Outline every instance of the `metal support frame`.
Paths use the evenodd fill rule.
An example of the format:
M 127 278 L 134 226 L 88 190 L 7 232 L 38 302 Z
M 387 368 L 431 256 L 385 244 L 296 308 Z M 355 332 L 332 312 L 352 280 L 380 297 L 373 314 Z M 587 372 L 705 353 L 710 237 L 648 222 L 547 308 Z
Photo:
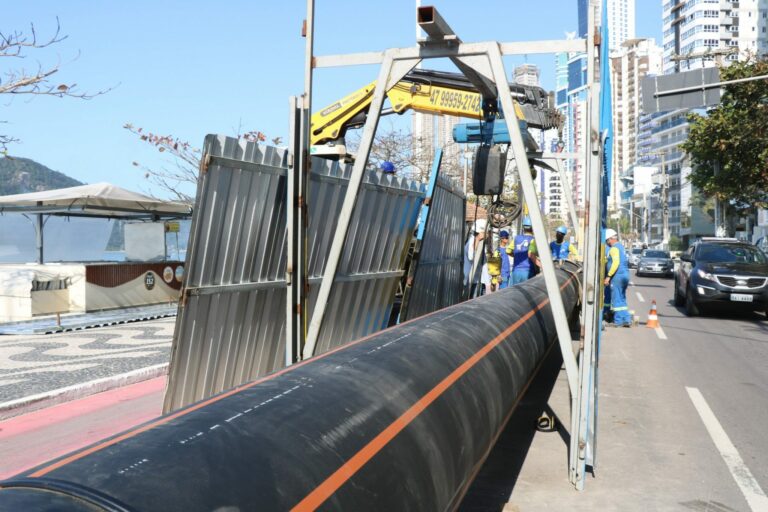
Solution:
M 36 222 L 35 226 L 36 236 L 37 262 L 39 264 L 44 264 L 44 223 L 43 214 L 39 213 L 36 216 Z
M 399 80 L 423 58 L 463 58 L 466 64 L 466 57 L 484 57 L 485 70 L 490 72 L 497 90 L 509 91 L 500 45 L 496 42 L 463 44 L 451 44 L 386 50 L 366 123 L 364 127 L 359 150 L 339 218 L 319 293 L 310 324 L 303 356 L 307 358 L 313 355 L 334 278 L 338 265 L 366 163 L 369 155 L 387 89 Z M 500 94 L 499 99 L 503 109 L 511 140 L 510 146 L 516 162 L 526 204 L 538 206 L 534 208 L 529 207 L 534 233 L 542 261 L 543 268 L 567 373 L 571 395 L 576 393 L 578 368 L 573 352 L 573 346 L 568 319 L 561 297 L 541 212 L 539 208 L 526 150 L 515 111 L 511 94 Z M 340 58 L 338 65 L 345 65 L 344 60 Z M 480 59 L 474 58 L 473 63 L 482 63 Z
M 298 360 L 304 343 L 306 308 L 306 290 L 305 286 L 307 277 L 306 250 L 306 211 L 303 206 L 307 188 L 306 181 L 308 165 L 305 161 L 306 138 L 304 128 L 309 120 L 308 110 L 303 108 L 303 98 L 291 97 L 289 101 L 290 119 L 289 133 L 291 134 L 286 190 L 286 270 L 285 281 L 287 289 L 286 300 L 286 330 L 285 365 L 289 366 Z
M 572 224 L 572 228 L 577 235 L 577 242 L 580 242 L 584 238 L 581 232 L 578 220 L 578 215 L 572 195 L 570 192 L 572 190 L 570 181 L 562 165 L 562 161 L 558 159 L 555 162 L 557 170 L 561 183 L 561 188 L 568 192 L 564 194 L 567 200 L 570 219 Z
M 370 107 L 369 114 L 364 127 L 360 145 L 342 205 L 320 288 L 311 319 L 303 352 L 303 360 L 313 356 L 333 283 L 338 267 L 365 170 L 386 95 L 386 91 L 395 83 L 401 80 L 419 59 L 407 61 L 405 66 L 397 65 L 393 57 L 395 50 L 387 50 L 382 64 Z
M 366 54 L 341 55 L 313 58 L 316 67 L 346 66 L 381 63 L 379 74 L 350 180 L 341 210 L 315 307 L 310 321 L 303 353 L 305 359 L 313 356 L 333 283 L 333 277 L 336 273 L 359 190 L 387 91 L 423 59 L 442 58 L 456 59 L 461 58 L 463 62 L 482 67 L 480 75 L 497 77 L 499 69 L 493 71 L 493 54 L 503 75 L 504 67 L 501 55 L 510 54 L 519 49 L 530 53 L 531 45 L 505 45 L 497 42 L 485 43 L 457 43 L 452 39 L 441 45 L 436 43 L 419 47 L 403 48 L 392 48 L 382 52 Z M 584 40 L 566 40 L 562 41 L 546 41 L 548 51 L 570 51 L 586 47 Z M 512 138 L 514 133 L 520 138 L 521 158 L 527 170 L 530 184 L 530 203 L 538 205 L 519 126 L 515 126 L 509 131 Z M 574 391 L 576 383 L 576 363 L 570 350 L 564 353 L 570 388 Z M 542 255 L 549 257 L 549 248 L 543 222 L 538 212 L 539 229 L 534 229 L 534 233 L 540 241 Z M 511 93 L 500 95 L 503 107 L 514 114 L 507 119 L 515 118 Z M 558 320 L 558 332 L 568 333 L 562 339 L 570 340 L 567 317 Z M 560 307 L 554 306 L 555 317 L 565 316 L 561 301 Z M 552 282 L 557 285 L 552 265 Z M 509 84 L 504 76 L 503 81 L 508 90 Z M 557 294 L 551 293 L 559 298 L 559 288 Z M 499 80 L 495 86 L 499 89 Z
M 307 243 L 308 213 L 308 181 L 311 167 L 310 142 L 314 39 L 314 0 L 307 0 L 307 16 L 303 30 L 303 34 L 306 39 L 305 47 L 304 92 L 300 98 L 291 97 L 289 101 L 289 123 L 291 136 L 287 178 L 286 225 L 287 232 L 286 291 L 286 332 L 285 365 L 288 366 L 299 360 L 305 342 L 306 330 L 308 283 L 308 252 Z
M 565 311 L 545 228 L 535 189 L 527 154 L 518 120 L 516 116 L 511 94 L 500 94 L 499 97 L 510 136 L 510 148 L 514 157 L 524 198 L 527 205 L 537 247 L 541 260 L 543 273 L 548 292 L 561 350 L 571 393 L 575 394 L 577 381 L 578 367 L 573 351 L 573 341 L 571 337 L 568 316 Z M 488 43 L 488 56 L 497 88 L 502 91 L 508 91 L 509 87 L 499 45 Z
M 449 58 L 463 70 L 470 67 L 469 80 L 482 76 L 482 83 L 475 84 L 481 91 L 490 79 L 503 109 L 510 136 L 510 150 L 517 166 L 523 198 L 529 206 L 529 214 L 542 263 L 543 272 L 566 371 L 571 401 L 572 420 L 569 471 L 570 481 L 579 489 L 583 489 L 586 464 L 594 464 L 596 385 L 596 347 L 600 329 L 601 265 L 600 217 L 601 201 L 600 137 L 597 131 L 599 116 L 599 85 L 595 67 L 599 59 L 599 43 L 595 36 L 595 10 L 603 0 L 590 0 L 589 31 L 587 40 L 549 41 L 518 43 L 463 43 L 455 36 L 434 40 L 420 46 L 360 54 L 313 57 L 314 68 L 381 63 L 381 67 L 359 148 L 341 210 L 308 332 L 303 358 L 311 357 L 322 326 L 323 318 L 340 259 L 387 90 L 424 59 Z M 588 197 L 585 239 L 582 314 L 585 323 L 577 362 L 568 319 L 561 296 L 541 211 L 539 207 L 527 152 L 515 111 L 503 60 L 504 55 L 560 52 L 573 51 L 589 52 L 589 67 L 588 72 L 590 88 L 587 133 L 584 158 L 587 167 Z M 577 226 L 576 211 L 568 188 L 563 189 L 568 197 L 572 223 Z M 558 164 L 558 172 L 565 186 L 569 182 Z
M 561 185 L 568 204 L 569 216 L 571 227 L 577 238 L 577 242 L 580 242 L 583 237 L 579 229 L 578 216 L 573 198 L 571 192 L 571 186 L 566 174 L 562 166 L 562 160 L 570 159 L 572 154 L 570 153 L 564 155 L 545 153 L 536 155 L 536 164 L 545 167 L 550 170 L 557 173 L 561 181 Z M 555 168 L 551 166 L 544 161 L 553 160 Z
M 44 263 L 44 227 L 50 217 L 50 215 L 44 217 L 43 213 L 28 214 L 24 213 L 22 215 L 32 223 L 35 230 L 36 248 L 36 261 L 39 265 Z M 40 205 L 43 204 L 39 202 L 36 204 Z M 34 218 L 31 218 L 30 215 L 34 215 Z M 39 208 L 43 208 L 41 205 Z
M 602 182 L 600 118 L 600 84 L 598 75 L 601 56 L 597 32 L 596 12 L 601 12 L 602 0 L 589 0 L 588 25 L 588 40 L 591 44 L 587 52 L 589 89 L 585 148 L 587 153 L 586 180 L 587 204 L 585 222 L 585 236 L 582 302 L 582 328 L 583 336 L 579 354 L 578 391 L 572 403 L 571 446 L 569 457 L 569 479 L 579 491 L 583 489 L 588 464 L 594 469 L 596 458 L 597 352 L 601 327 L 602 271 L 601 264 L 603 247 L 601 237 Z

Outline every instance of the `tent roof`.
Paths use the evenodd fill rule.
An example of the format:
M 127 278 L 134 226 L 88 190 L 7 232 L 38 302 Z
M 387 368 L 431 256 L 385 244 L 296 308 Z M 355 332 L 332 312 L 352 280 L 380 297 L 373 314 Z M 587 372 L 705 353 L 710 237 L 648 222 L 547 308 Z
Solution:
M 32 193 L 0 196 L 0 212 L 38 213 L 65 216 L 82 216 L 112 218 L 175 218 L 191 216 L 191 207 L 183 203 L 159 200 L 106 183 L 93 184 Z

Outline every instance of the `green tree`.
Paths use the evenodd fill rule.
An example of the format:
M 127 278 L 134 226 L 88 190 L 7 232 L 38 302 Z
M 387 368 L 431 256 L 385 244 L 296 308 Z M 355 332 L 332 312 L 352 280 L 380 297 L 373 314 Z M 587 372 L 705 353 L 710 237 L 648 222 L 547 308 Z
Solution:
M 625 238 L 634 236 L 632 227 L 630 221 L 629 217 L 625 215 L 622 215 L 615 218 L 608 218 L 607 223 L 607 227 L 613 229 L 619 233 L 622 238 Z
M 709 111 L 707 115 L 689 114 L 691 125 L 688 140 L 680 146 L 690 155 L 693 165 L 690 181 L 703 195 L 731 203 L 738 211 L 755 207 L 768 208 L 768 197 L 766 184 L 768 180 L 768 79 L 726 85 L 720 104 Z M 768 75 L 768 60 L 763 59 L 741 62 L 734 62 L 720 70 L 721 79 L 725 81 L 756 76 Z

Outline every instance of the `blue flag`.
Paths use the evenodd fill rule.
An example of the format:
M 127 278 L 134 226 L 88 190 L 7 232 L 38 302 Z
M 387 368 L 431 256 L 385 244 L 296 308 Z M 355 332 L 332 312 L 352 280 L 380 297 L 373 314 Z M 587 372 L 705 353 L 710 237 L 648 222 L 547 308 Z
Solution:
M 600 74 L 600 121 L 599 125 L 601 137 L 604 141 L 603 156 L 603 183 L 602 206 L 602 216 L 604 223 L 607 216 L 607 199 L 610 192 L 612 169 L 612 149 L 613 131 L 612 104 L 611 100 L 612 94 L 610 78 L 609 37 L 607 9 L 607 1 L 602 1 L 600 61 L 601 65 Z

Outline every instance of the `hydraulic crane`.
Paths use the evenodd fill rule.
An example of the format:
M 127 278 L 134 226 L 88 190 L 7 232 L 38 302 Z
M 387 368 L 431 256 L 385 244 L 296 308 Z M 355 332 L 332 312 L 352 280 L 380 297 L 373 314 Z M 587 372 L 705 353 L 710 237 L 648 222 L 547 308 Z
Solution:
M 450 115 L 485 121 L 504 118 L 497 102 L 484 102 L 481 95 L 464 75 L 457 73 L 414 69 L 386 92 L 391 106 L 383 114 L 401 114 L 411 109 L 418 112 L 440 115 Z M 362 126 L 365 122 L 376 85 L 375 80 L 312 115 L 310 140 L 313 155 L 338 158 L 346 156 L 344 137 L 348 129 Z M 510 86 L 517 116 L 525 134 L 528 128 L 547 129 L 558 127 L 561 116 L 553 106 L 552 96 L 540 87 L 512 84 Z M 529 144 L 535 144 L 530 136 Z

